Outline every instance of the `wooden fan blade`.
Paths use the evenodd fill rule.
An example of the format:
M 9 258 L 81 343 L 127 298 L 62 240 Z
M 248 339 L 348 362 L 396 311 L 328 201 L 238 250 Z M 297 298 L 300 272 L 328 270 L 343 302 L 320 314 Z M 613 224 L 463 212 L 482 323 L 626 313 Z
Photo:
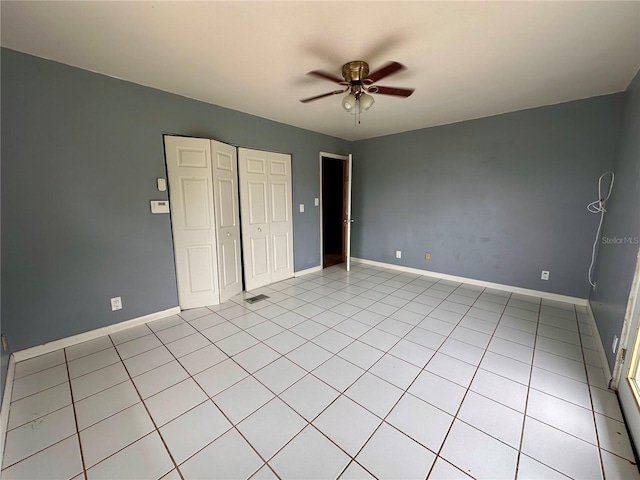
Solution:
M 312 101 L 330 96 L 345 92 L 342 90 L 338 90 L 331 92 L 311 97 L 299 100 L 301 101 L 299 102 L 306 103 L 310 102 Z
M 330 73 L 319 70 L 315 70 L 310 72 L 309 71 L 308 75 L 312 75 L 321 78 L 338 83 L 344 82 L 344 79 L 336 76 Z
M 373 83 L 374 83 L 392 74 L 407 68 L 405 66 L 397 62 L 389 62 L 389 63 L 377 70 L 371 73 L 367 78 Z
M 414 89 L 408 89 L 391 87 L 377 86 L 377 90 L 375 93 L 379 94 L 397 96 L 405 97 L 409 97 L 414 91 Z

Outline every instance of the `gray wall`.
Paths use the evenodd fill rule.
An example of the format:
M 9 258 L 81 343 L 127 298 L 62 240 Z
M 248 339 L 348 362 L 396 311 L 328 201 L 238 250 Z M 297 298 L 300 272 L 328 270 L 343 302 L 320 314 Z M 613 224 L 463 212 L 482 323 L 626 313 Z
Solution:
M 595 275 L 596 290 L 591 294 L 590 301 L 609 363 L 611 370 L 616 359 L 611 347 L 615 335 L 620 336 L 634 273 L 639 246 L 637 242 L 640 237 L 640 70 L 627 89 L 617 147 L 612 169 L 615 174 L 614 190 L 607 206 L 600 243 L 598 248 Z M 622 244 L 602 242 L 603 237 L 623 239 L 631 237 L 631 242 L 623 240 Z
M 590 294 L 587 276 L 591 246 L 598 220 L 586 211 L 586 205 L 596 197 L 595 181 L 602 172 L 609 169 L 614 155 L 623 94 L 616 94 L 354 142 L 353 236 L 352 253 L 357 257 L 510 285 L 584 298 Z M 550 270 L 550 281 L 540 280 L 541 270 Z M 402 260 L 395 259 L 395 250 L 402 250 Z M 425 251 L 433 254 L 430 261 L 425 260 Z
M 612 95 L 352 143 L 8 50 L 2 49 L 2 272 L 2 327 L 14 351 L 178 305 L 169 217 L 149 214 L 148 200 L 164 198 L 155 188 L 155 179 L 165 175 L 162 133 L 205 137 L 249 147 L 293 154 L 294 204 L 306 203 L 306 214 L 294 213 L 295 265 L 296 271 L 319 265 L 318 210 L 310 207 L 318 192 L 318 152 L 354 153 L 354 229 L 353 250 L 354 256 L 586 298 L 589 292 L 586 274 L 597 217 L 586 212 L 585 205 L 595 198 L 595 179 L 612 164 L 623 95 Z M 124 310 L 111 313 L 108 298 L 122 294 Z M 538 280 L 542 268 L 552 271 L 549 283 Z M 403 250 L 403 260 L 394 259 L 395 249 Z M 433 254 L 431 262 L 424 261 L 425 250 Z
M 176 306 L 177 296 L 169 216 L 149 214 L 149 200 L 167 198 L 156 189 L 156 178 L 166 176 L 162 133 L 212 138 L 232 144 L 293 154 L 293 204 L 306 203 L 305 214 L 294 213 L 295 271 L 319 265 L 319 217 L 312 198 L 319 196 L 319 151 L 348 154 L 349 142 L 49 61 L 2 48 L 2 139 L 2 328 L 14 351 Z M 108 298 L 122 295 L 124 310 L 111 312 Z

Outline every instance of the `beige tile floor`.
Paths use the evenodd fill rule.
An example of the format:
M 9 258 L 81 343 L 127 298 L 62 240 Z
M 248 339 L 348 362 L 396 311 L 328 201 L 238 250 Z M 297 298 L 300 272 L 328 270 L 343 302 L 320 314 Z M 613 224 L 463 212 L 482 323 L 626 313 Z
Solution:
M 242 296 L 219 306 L 196 309 L 16 364 L 2 478 L 177 479 L 213 478 L 352 479 L 463 479 L 640 478 L 615 394 L 607 390 L 603 370 L 585 307 L 357 264 L 348 275 L 338 266 L 259 289 L 270 298 L 252 305 Z

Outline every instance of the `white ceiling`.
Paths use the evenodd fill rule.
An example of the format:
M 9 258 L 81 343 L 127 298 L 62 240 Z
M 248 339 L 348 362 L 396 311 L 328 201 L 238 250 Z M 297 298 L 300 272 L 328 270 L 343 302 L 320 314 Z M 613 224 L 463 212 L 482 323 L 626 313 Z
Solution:
M 211 103 L 350 140 L 361 139 L 620 91 L 625 89 L 640 66 L 640 2 L 394 2 L 274 2 L 270 1 L 170 2 L 54 2 L 1 1 L 1 46 Z M 369 62 L 372 70 L 391 60 L 406 64 L 408 70 L 380 81 L 381 85 L 416 88 L 409 100 L 378 95 L 374 106 L 362 115 L 360 126 L 340 107 L 341 95 L 304 104 L 297 100 L 336 89 L 333 83 L 304 75 L 318 68 L 339 74 L 342 63 L 360 59 Z

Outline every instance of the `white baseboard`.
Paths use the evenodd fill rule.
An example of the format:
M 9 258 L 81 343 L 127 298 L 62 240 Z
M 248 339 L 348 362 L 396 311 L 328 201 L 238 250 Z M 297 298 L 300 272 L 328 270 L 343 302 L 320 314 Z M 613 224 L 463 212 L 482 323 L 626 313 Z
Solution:
M 181 311 L 180 307 L 174 307 L 169 309 L 157 312 L 133 319 L 93 330 L 61 339 L 41 345 L 18 351 L 13 354 L 15 358 L 15 362 L 19 362 L 31 358 L 94 339 L 102 336 L 120 331 L 131 327 L 167 317 L 171 315 L 177 314 Z
M 594 315 L 590 304 L 587 304 L 586 308 L 592 329 L 593 334 L 595 338 L 595 343 L 601 357 L 601 361 L 607 384 L 611 381 L 612 377 L 612 373 L 608 363 L 603 343 L 602 342 Z
M 320 265 L 313 267 L 303 270 L 294 272 L 294 276 L 297 277 L 313 273 L 320 271 L 322 271 L 322 267 L 323 266 Z
M 2 465 L 5 443 L 9 417 L 9 412 L 11 400 L 14 375 L 15 373 L 15 363 L 14 356 L 10 355 L 7 373 L 5 381 L 4 391 L 2 400 L 2 404 L 0 408 L 0 465 Z
M 352 257 L 352 262 L 392 269 L 415 274 L 430 276 L 436 278 L 453 281 L 466 283 L 479 286 L 526 295 L 539 297 L 545 299 L 576 304 L 577 305 L 588 306 L 588 299 L 557 294 L 518 287 L 479 280 L 420 269 L 370 260 Z

